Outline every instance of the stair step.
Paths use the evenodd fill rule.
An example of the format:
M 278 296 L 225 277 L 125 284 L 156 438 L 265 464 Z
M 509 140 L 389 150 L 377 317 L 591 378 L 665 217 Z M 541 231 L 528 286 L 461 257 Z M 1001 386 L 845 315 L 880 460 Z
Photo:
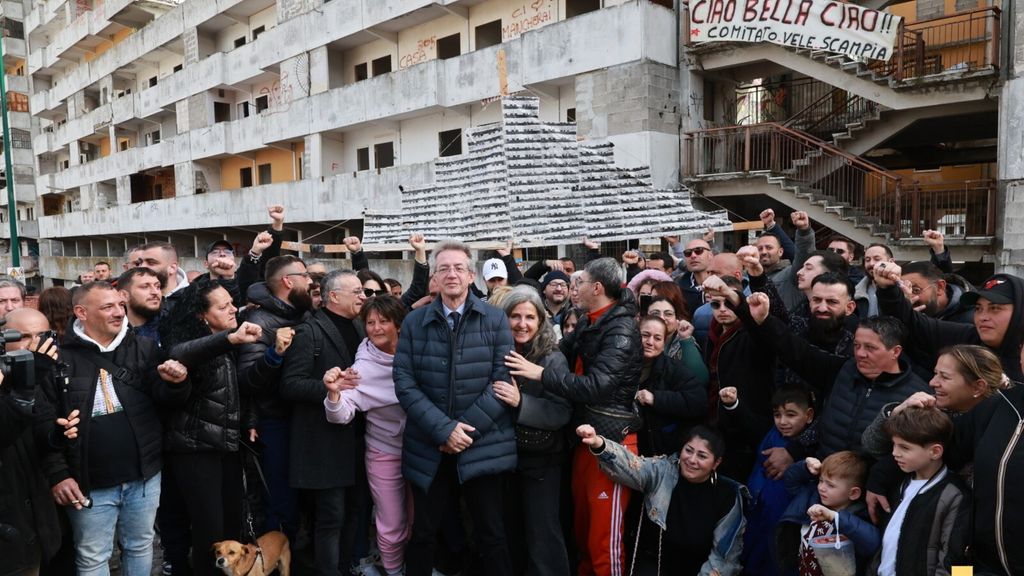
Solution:
M 825 58 L 826 63 L 833 64 L 840 64 L 846 61 L 846 56 L 842 55 L 832 55 Z
M 857 122 L 853 122 L 845 124 L 846 128 L 852 130 L 858 130 L 864 127 L 864 123 L 861 121 L 855 121 Z
M 814 59 L 817 59 L 829 56 L 832 53 L 822 50 L 816 50 L 811 52 L 810 57 Z
M 860 63 L 855 61 L 846 61 L 841 66 L 842 70 L 847 71 L 860 70 Z
M 833 133 L 832 136 L 833 141 L 852 140 L 853 136 L 848 133 L 844 132 L 838 133 Z

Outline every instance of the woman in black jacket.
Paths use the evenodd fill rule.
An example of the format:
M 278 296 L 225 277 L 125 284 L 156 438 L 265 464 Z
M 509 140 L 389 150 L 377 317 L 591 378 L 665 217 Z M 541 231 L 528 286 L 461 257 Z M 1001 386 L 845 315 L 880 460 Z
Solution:
M 242 522 L 242 468 L 238 451 L 243 429 L 247 429 L 236 367 L 235 351 L 237 346 L 258 341 L 263 333 L 258 325 L 246 322 L 239 326 L 231 294 L 216 282 L 201 280 L 185 289 L 172 317 L 163 344 L 169 348 L 171 357 L 187 366 L 193 383 L 187 404 L 169 413 L 165 432 L 164 447 L 174 479 L 183 495 L 191 521 L 194 573 L 198 575 L 218 575 L 211 549 L 214 542 L 226 539 L 238 539 Z M 278 330 L 277 345 L 271 349 L 280 357 L 290 344 L 292 329 Z
M 518 464 L 512 502 L 522 513 L 525 530 L 507 532 L 525 534 L 526 576 L 570 574 L 567 553 L 559 518 L 562 466 L 566 459 L 567 443 L 562 430 L 568 423 L 572 412 L 571 402 L 547 391 L 539 381 L 519 378 L 510 383 L 494 382 L 494 392 L 498 398 L 513 408 L 516 430 Z M 504 298 L 503 307 L 509 319 L 517 352 L 536 364 L 559 371 L 568 371 L 566 359 L 558 348 L 557 338 L 542 301 L 536 291 L 529 287 L 517 287 Z
M 641 407 L 644 424 L 638 435 L 639 453 L 645 457 L 678 453 L 682 446 L 683 435 L 689 428 L 702 422 L 707 415 L 709 402 L 706 388 L 689 372 L 684 364 L 664 353 L 666 341 L 670 339 L 668 325 L 658 316 L 644 316 L 639 324 L 643 350 L 643 364 L 640 387 L 635 397 Z

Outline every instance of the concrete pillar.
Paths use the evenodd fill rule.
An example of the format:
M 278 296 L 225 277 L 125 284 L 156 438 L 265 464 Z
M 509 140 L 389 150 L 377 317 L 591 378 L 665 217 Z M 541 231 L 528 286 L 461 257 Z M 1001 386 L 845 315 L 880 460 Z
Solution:
M 175 164 L 175 196 L 177 197 L 194 195 L 196 188 L 196 176 L 193 164 L 191 161 Z
M 70 157 L 69 160 L 71 166 L 76 166 L 80 164 L 80 146 L 78 140 L 72 140 L 69 144 L 69 153 Z
M 205 93 L 201 93 L 190 96 L 187 103 L 187 125 L 186 130 L 192 130 L 209 126 L 212 122 L 212 113 L 210 109 L 213 105 L 209 104 L 210 97 Z M 182 134 L 185 130 L 180 131 Z M 180 117 L 184 116 L 179 114 Z
M 1002 88 L 999 100 L 999 120 L 997 146 L 997 163 L 999 179 L 996 214 L 1003 214 L 997 225 L 997 246 L 1000 250 L 997 265 L 998 271 L 1024 276 L 1024 149 L 1015 143 L 1018 135 L 1024 131 L 1024 77 L 1019 76 L 1024 69 L 1024 50 L 1010 50 L 1006 62 L 1008 77 Z M 1007 22 L 1005 29 L 1011 44 L 1019 45 L 1015 39 L 1024 39 L 1024 0 L 1014 0 L 1012 6 L 1005 7 L 1004 18 L 1012 15 L 1013 21 Z
M 131 204 L 131 190 L 130 175 L 120 175 L 116 177 L 116 192 L 118 205 L 127 205 Z
M 200 58 L 199 53 L 199 34 L 198 29 L 194 27 L 190 27 L 185 30 L 182 36 L 184 47 L 184 66 L 188 66 L 199 62 Z
M 80 192 L 80 209 L 84 211 L 92 209 L 95 205 L 95 201 L 97 193 L 95 187 L 95 183 L 83 185 L 79 188 Z
M 110 103 L 113 98 L 113 78 L 110 74 L 100 79 L 99 85 L 100 89 L 100 105 L 104 105 Z
M 322 135 L 318 134 L 312 134 L 304 137 L 304 149 L 302 161 L 304 179 L 318 179 L 324 177 L 323 162 Z
M 321 46 L 309 52 L 309 79 L 310 93 L 315 94 L 327 91 L 330 87 L 328 54 L 327 46 Z
M 83 114 L 85 109 L 85 96 L 84 91 L 78 91 L 67 100 L 68 116 L 69 119 L 74 119 Z
M 189 129 L 189 99 L 185 99 L 175 102 L 175 110 L 176 132 L 178 134 L 185 134 Z

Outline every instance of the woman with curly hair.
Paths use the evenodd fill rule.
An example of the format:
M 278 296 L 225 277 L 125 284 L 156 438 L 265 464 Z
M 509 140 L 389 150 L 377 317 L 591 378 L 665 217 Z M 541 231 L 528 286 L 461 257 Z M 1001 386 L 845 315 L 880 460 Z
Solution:
M 188 402 L 170 414 L 166 424 L 164 446 L 172 476 L 183 496 L 191 523 L 194 574 L 218 575 L 211 550 L 213 543 L 225 539 L 238 539 L 242 520 L 242 466 L 238 451 L 243 429 L 243 396 L 236 371 L 236 351 L 238 346 L 259 341 L 262 331 L 260 326 L 246 322 L 239 325 L 230 293 L 217 282 L 203 279 L 184 290 L 162 336 L 162 343 L 170 352 L 170 356 L 187 366 L 192 386 Z M 277 331 L 276 345 L 268 349 L 266 357 L 254 366 L 254 370 L 272 370 L 275 358 L 282 357 L 294 333 L 290 328 Z
M 57 336 L 57 342 L 62 342 L 72 319 L 73 315 L 72 296 L 69 290 L 61 286 L 55 286 L 43 290 L 39 299 L 39 311 L 43 313 L 49 322 L 50 327 L 54 330 Z
M 497 381 L 493 383 L 494 395 L 512 409 L 515 416 L 518 463 L 514 481 L 512 501 L 514 507 L 522 512 L 524 530 L 508 531 L 525 535 L 525 575 L 530 576 L 570 574 L 567 554 L 559 517 L 563 461 L 567 461 L 569 447 L 562 430 L 569 422 L 573 408 L 569 401 L 546 390 L 539 380 L 520 377 L 509 382 Z M 535 289 L 519 286 L 507 294 L 502 304 L 512 330 L 516 354 L 532 363 L 557 372 L 569 372 L 567 361 L 559 349 L 557 336 L 540 296 Z

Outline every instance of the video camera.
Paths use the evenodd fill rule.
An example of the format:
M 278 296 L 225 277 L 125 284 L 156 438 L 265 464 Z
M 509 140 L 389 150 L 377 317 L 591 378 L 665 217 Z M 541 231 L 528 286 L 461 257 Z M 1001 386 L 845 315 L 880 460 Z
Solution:
M 17 350 L 7 351 L 6 346 L 8 342 L 20 341 L 24 336 L 21 331 L 6 329 L 0 331 L 0 370 L 3 374 L 4 380 L 12 390 L 32 390 L 35 386 L 34 356 L 32 352 L 25 350 Z M 0 317 L 0 328 L 6 323 L 6 319 Z

